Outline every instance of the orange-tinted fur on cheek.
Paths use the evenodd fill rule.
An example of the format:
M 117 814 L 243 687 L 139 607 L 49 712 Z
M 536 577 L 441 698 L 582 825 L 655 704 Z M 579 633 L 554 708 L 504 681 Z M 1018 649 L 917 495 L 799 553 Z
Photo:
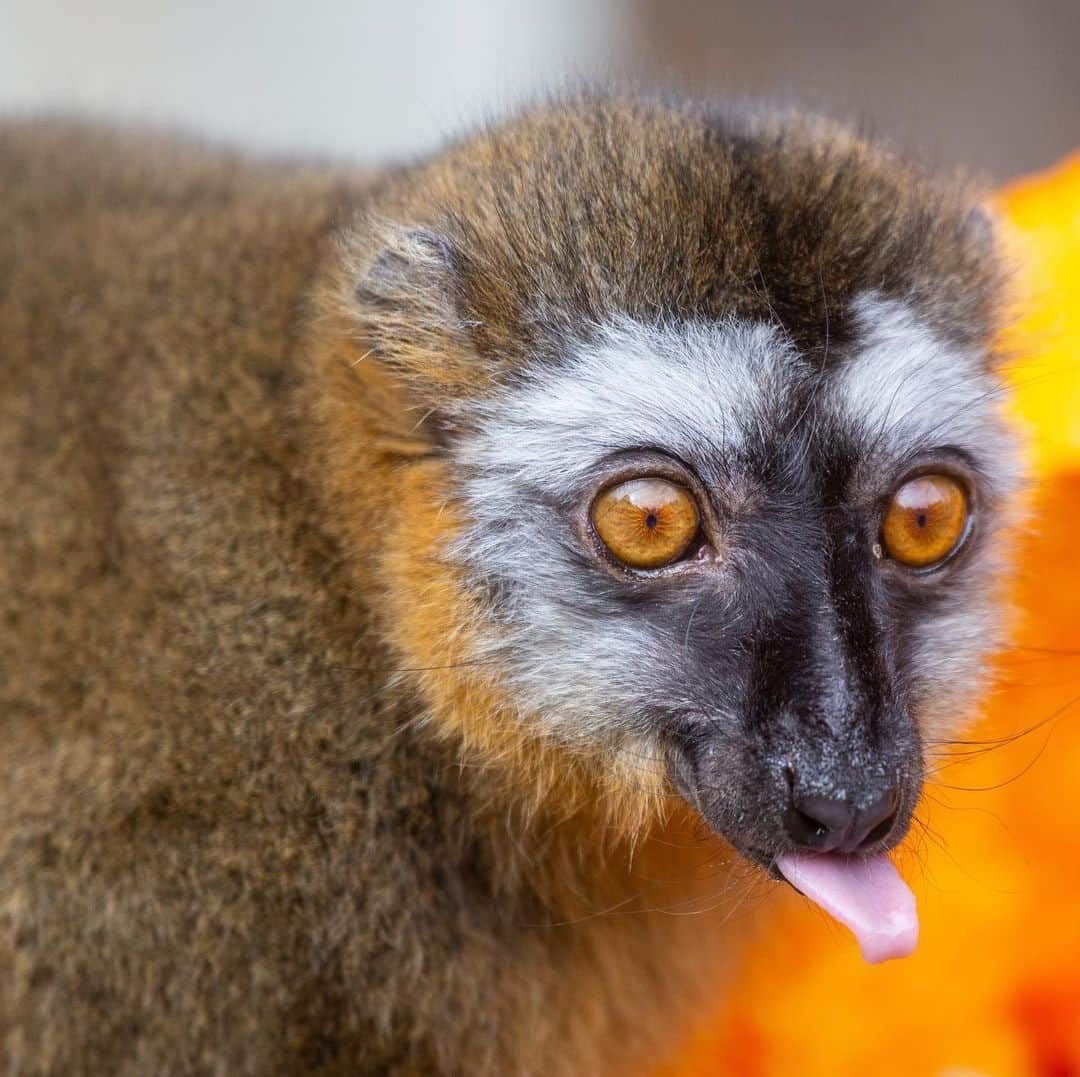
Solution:
M 716 919 L 726 919 L 731 895 L 738 903 L 753 886 L 748 870 L 671 789 L 660 756 L 644 757 L 640 746 L 572 750 L 544 732 L 542 715 L 521 714 L 483 657 L 484 612 L 445 553 L 462 524 L 447 460 L 420 437 L 399 391 L 359 339 L 343 345 L 341 332 L 318 335 L 313 347 L 323 392 L 316 406 L 321 486 L 356 568 L 356 586 L 370 596 L 380 636 L 387 645 L 386 681 L 419 698 L 409 722 L 422 735 L 444 743 L 470 797 L 475 830 L 491 843 L 493 876 L 510 910 L 524 899 L 529 912 L 513 914 L 522 946 L 538 928 L 547 955 L 535 957 L 565 982 L 570 975 L 577 986 L 573 1009 L 541 1019 L 526 999 L 506 998 L 506 1030 L 518 1049 L 553 1034 L 568 1063 L 593 1072 L 624 1072 L 601 1029 L 623 1028 L 617 1035 L 627 1043 L 671 1044 L 681 1026 L 673 1014 L 688 1015 L 710 991 L 738 947 Z M 663 991 L 678 1008 L 661 1012 L 651 1002 Z M 710 939 L 701 939 L 702 915 L 714 924 Z M 563 1062 L 550 1056 L 544 1066 L 557 1072 Z
M 544 731 L 543 716 L 520 713 L 499 682 L 498 670 L 484 659 L 483 635 L 496 627 L 485 622 L 485 612 L 447 556 L 450 544 L 461 533 L 460 506 L 454 502 L 448 461 L 398 425 L 409 409 L 361 342 L 343 347 L 338 333 L 328 339 L 319 362 L 336 373 L 323 383 L 334 386 L 332 395 L 321 402 L 324 480 L 338 520 L 364 570 L 358 585 L 378 591 L 381 630 L 394 655 L 394 664 L 413 673 L 423 695 L 420 721 L 458 744 L 463 766 L 486 768 L 516 807 L 530 815 L 544 807 L 567 819 L 583 813 L 600 826 L 596 836 L 602 841 L 636 841 L 642 831 L 668 815 L 673 796 L 659 751 L 646 755 L 640 743 L 570 750 Z

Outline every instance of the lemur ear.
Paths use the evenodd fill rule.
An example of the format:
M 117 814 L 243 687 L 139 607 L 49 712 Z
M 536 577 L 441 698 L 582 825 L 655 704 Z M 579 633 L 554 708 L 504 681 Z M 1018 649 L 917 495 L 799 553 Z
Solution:
M 483 364 L 478 362 L 471 331 L 477 325 L 465 316 L 465 258 L 444 236 L 426 228 L 392 228 L 382 230 L 382 245 L 361 272 L 352 292 L 363 338 L 371 353 L 406 384 L 414 400 L 433 408 L 441 408 L 454 399 L 477 392 L 485 382 Z
M 454 254 L 449 242 L 442 236 L 426 228 L 399 228 L 392 226 L 382 231 L 384 245 L 355 287 L 355 296 L 360 303 L 386 309 L 409 303 L 420 297 L 447 300 L 446 289 L 454 274 Z
M 971 208 L 964 222 L 964 228 L 969 243 L 985 257 L 991 257 L 999 241 L 1000 217 L 997 211 L 988 203 L 978 203 Z

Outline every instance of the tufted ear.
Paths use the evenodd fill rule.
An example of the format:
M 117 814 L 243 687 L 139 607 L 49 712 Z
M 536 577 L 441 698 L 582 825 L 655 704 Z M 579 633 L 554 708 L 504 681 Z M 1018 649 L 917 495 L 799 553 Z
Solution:
M 975 204 L 969 211 L 964 221 L 964 229 L 967 240 L 985 257 L 993 256 L 999 243 L 1002 226 L 1002 219 L 998 210 L 991 204 L 984 202 Z
M 466 258 L 443 236 L 426 228 L 391 227 L 380 231 L 381 244 L 366 266 L 361 266 L 352 292 L 361 332 L 372 354 L 406 385 L 413 400 L 440 411 L 457 399 L 478 393 L 487 382 L 487 372 L 476 351 L 473 332 L 479 323 L 464 316 Z
M 982 202 L 974 205 L 964 217 L 959 242 L 963 255 L 963 264 L 959 272 L 976 303 L 978 313 L 969 332 L 969 339 L 980 347 L 991 366 L 997 366 L 1007 359 L 1007 349 L 1002 348 L 1002 332 L 1020 312 L 1013 306 L 1019 296 L 1010 283 L 1009 257 L 1005 237 L 1007 230 L 999 208 L 991 203 Z
M 387 310 L 414 304 L 419 301 L 427 305 L 431 314 L 440 314 L 448 310 L 451 299 L 450 291 L 455 275 L 455 257 L 449 242 L 442 236 L 426 228 L 401 228 L 391 226 L 382 230 L 383 245 L 355 287 L 355 296 L 361 304 Z

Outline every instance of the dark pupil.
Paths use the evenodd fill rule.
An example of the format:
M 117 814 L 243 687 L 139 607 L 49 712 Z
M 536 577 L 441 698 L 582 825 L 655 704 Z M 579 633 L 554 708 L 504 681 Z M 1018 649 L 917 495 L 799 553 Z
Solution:
M 656 527 L 658 522 L 658 519 L 655 513 L 650 512 L 646 517 L 645 522 L 647 528 L 652 529 Z
M 926 527 L 928 517 L 926 513 L 920 513 L 917 517 L 917 523 L 920 528 Z

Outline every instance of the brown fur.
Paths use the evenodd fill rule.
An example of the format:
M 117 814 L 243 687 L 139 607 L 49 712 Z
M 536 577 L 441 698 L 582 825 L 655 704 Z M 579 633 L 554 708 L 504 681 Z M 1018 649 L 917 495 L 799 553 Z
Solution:
M 650 221 L 710 212 L 699 192 L 747 174 L 710 154 L 708 129 L 695 114 L 616 102 L 595 110 L 558 108 L 452 150 L 429 167 L 372 180 L 330 169 L 254 163 L 153 138 L 29 123 L 0 129 L 0 671 L 0 969 L 2 1065 L 10 1073 L 635 1073 L 677 1038 L 685 1016 L 718 991 L 735 945 L 727 922 L 743 870 L 672 794 L 659 762 L 636 757 L 633 745 L 573 754 L 515 715 L 495 672 L 469 663 L 477 600 L 438 556 L 457 526 L 452 476 L 440 445 L 438 399 L 484 393 L 494 370 L 476 357 L 542 355 L 561 316 L 553 297 L 574 265 L 590 267 L 576 294 L 586 316 L 615 308 L 646 315 L 665 304 L 664 274 L 679 276 L 684 307 L 761 311 L 754 252 L 771 231 L 786 238 L 753 183 L 737 196 L 758 202 L 731 234 L 664 247 Z M 954 234 L 921 231 L 922 182 L 838 129 L 812 126 L 790 147 L 774 146 L 745 167 L 779 175 L 768 155 L 796 156 L 832 201 L 895 215 L 881 246 L 900 262 L 918 250 L 926 275 L 982 272 L 960 210 L 935 206 Z M 804 348 L 819 340 L 821 265 L 838 303 L 868 269 L 821 217 L 822 254 L 793 293 L 769 297 Z M 591 185 L 614 200 L 630 186 L 651 212 L 600 244 L 588 220 L 567 216 Z M 460 291 L 448 293 L 437 264 L 426 277 L 398 224 L 452 231 Z M 959 308 L 928 286 L 916 299 L 952 333 L 977 332 L 985 311 Z M 342 254 L 333 237 L 358 212 Z

